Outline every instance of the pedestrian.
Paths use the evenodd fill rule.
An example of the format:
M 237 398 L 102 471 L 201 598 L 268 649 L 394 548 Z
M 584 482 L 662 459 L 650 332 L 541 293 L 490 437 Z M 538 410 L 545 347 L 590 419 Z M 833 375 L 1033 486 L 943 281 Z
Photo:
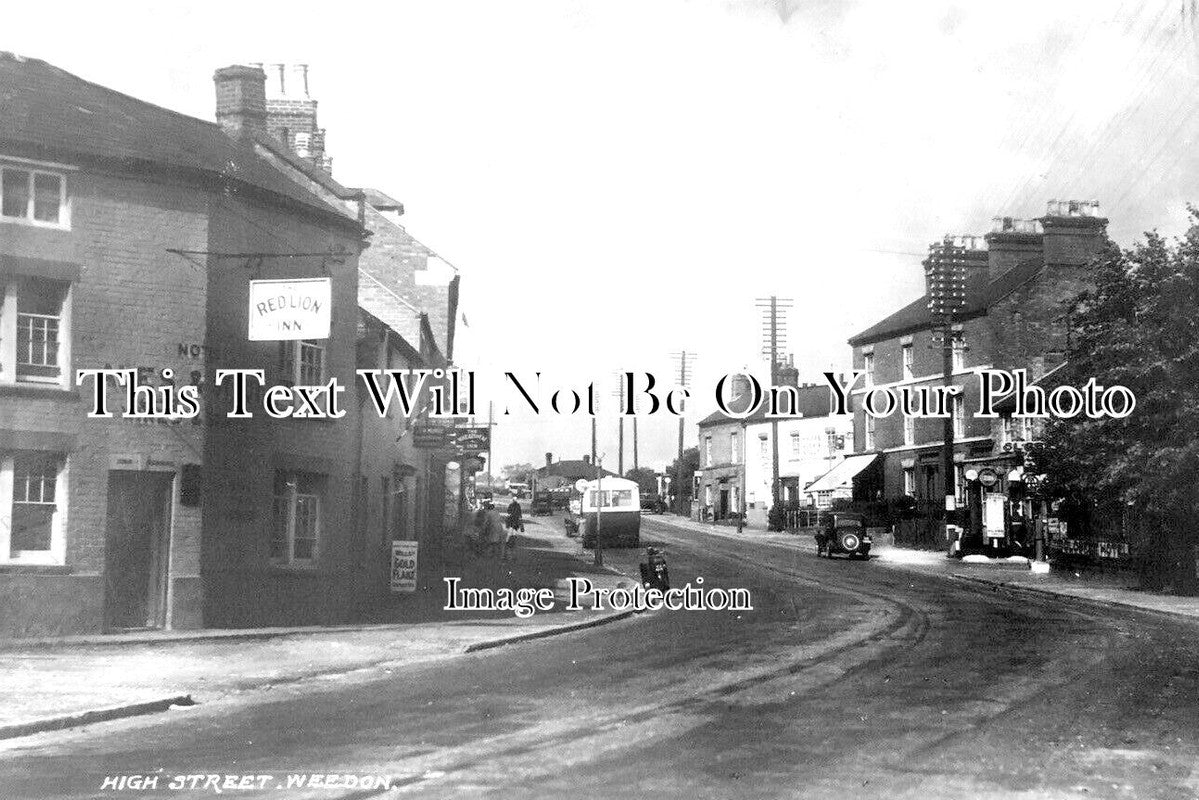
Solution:
M 481 538 L 486 544 L 489 557 L 499 556 L 502 561 L 507 559 L 507 549 L 508 531 L 500 516 L 492 505 L 484 509 L 483 526 L 481 532 Z
M 514 498 L 507 508 L 507 527 L 515 530 L 519 529 L 523 533 L 524 529 L 521 506 L 517 500 Z

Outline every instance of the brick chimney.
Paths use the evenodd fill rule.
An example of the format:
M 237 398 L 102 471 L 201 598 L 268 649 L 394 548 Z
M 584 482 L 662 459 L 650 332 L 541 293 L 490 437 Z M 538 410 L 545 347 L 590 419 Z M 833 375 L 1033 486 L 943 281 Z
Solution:
M 214 77 L 216 96 L 216 120 L 230 136 L 240 139 L 252 134 L 266 134 L 265 71 L 259 66 L 233 65 L 216 70 Z
M 547 452 L 543 455 L 545 455 L 545 466 L 548 467 L 552 465 L 552 452 Z
M 1044 229 L 1043 246 L 1045 265 L 1079 266 L 1084 265 L 1101 250 L 1106 240 L 1106 219 L 1100 216 L 1098 201 L 1067 201 L 1049 200 L 1046 215 L 1039 220 Z
M 988 260 L 989 280 L 994 280 L 1023 261 L 1042 258 L 1044 236 L 1040 221 L 1005 217 L 995 217 L 992 229 L 985 237 L 988 247 Z
M 776 369 L 778 384 L 779 386 L 794 387 L 799 387 L 799 371 L 794 365 L 794 354 L 788 354 L 784 362 Z

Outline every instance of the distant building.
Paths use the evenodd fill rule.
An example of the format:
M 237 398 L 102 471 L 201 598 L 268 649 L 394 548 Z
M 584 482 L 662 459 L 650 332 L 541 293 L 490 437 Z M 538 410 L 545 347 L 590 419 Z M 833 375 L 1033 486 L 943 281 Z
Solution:
M 597 475 L 596 467 L 592 463 L 589 455 L 585 455 L 577 460 L 564 460 L 554 461 L 551 453 L 545 453 L 545 465 L 533 471 L 530 482 L 535 478 L 539 486 L 546 488 L 553 488 L 557 486 L 572 486 L 580 479 L 591 481 L 596 479 Z M 600 468 L 598 473 L 603 477 L 620 477 L 609 470 Z

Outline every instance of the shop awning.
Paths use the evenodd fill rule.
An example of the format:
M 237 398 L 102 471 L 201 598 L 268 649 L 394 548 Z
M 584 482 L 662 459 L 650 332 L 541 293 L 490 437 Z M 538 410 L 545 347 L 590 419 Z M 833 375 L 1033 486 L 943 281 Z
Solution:
M 878 457 L 878 453 L 873 454 L 853 455 L 844 458 L 830 470 L 819 478 L 803 491 L 809 493 L 824 491 L 832 491 L 851 482 L 853 478 L 873 463 Z

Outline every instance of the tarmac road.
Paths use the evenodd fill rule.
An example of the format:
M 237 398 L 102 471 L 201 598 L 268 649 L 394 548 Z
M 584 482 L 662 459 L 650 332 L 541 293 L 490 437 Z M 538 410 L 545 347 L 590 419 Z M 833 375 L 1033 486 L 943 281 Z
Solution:
M 746 587 L 753 593 L 753 612 L 657 612 L 594 629 L 429 664 L 365 671 L 248 698 L 9 742 L 0 747 L 0 797 L 214 796 L 214 784 L 192 780 L 193 791 L 169 789 L 173 775 L 270 775 L 252 788 L 226 789 L 224 795 L 290 797 L 455 796 L 536 797 L 1076 797 L 1199 798 L 1199 626 L 1116 610 L 1101 616 L 1051 600 L 1031 600 L 857 561 L 819 559 L 807 551 L 697 532 L 648 517 L 642 538 L 666 545 L 673 586 L 704 576 L 706 587 Z M 287 788 L 288 775 L 391 776 L 392 788 L 314 788 Z M 104 776 L 158 773 L 156 791 L 101 791 Z M 633 553 L 607 556 L 633 564 Z

